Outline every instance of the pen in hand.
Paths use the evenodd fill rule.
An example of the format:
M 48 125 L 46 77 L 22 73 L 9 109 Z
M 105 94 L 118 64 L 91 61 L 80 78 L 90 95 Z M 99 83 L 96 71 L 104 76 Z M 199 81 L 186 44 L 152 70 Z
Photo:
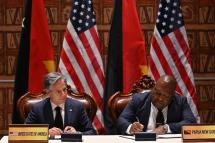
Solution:
M 68 126 L 64 129 L 64 133 L 75 133 L 76 131 L 74 127 Z
M 145 125 L 141 124 L 138 117 L 136 117 L 136 119 L 137 121 L 133 123 L 132 124 L 129 132 L 132 134 L 136 133 L 137 132 L 141 132 L 143 130 L 144 126 Z
M 71 127 L 69 127 L 65 129 L 67 130 L 65 131 L 69 131 L 71 128 Z
M 137 123 L 138 122 L 140 122 L 139 118 L 136 116 Z

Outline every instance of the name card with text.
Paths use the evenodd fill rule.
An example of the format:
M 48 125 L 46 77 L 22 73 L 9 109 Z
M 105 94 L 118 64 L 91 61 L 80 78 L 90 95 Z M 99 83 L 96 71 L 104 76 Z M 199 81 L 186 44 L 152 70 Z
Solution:
M 10 124 L 9 126 L 8 139 L 9 143 L 17 143 L 21 142 L 28 141 L 28 143 L 34 142 L 35 143 L 48 143 L 48 124 Z
M 188 141 L 186 142 L 192 141 L 190 142 L 195 141 L 215 141 L 215 125 L 209 124 L 211 125 L 207 124 L 194 124 L 192 125 L 184 125 L 182 128 L 182 133 L 183 141 Z

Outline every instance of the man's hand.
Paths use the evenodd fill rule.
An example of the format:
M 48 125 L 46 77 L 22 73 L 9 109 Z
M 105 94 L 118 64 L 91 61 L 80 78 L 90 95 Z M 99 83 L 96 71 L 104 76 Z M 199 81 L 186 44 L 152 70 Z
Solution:
M 164 134 L 167 132 L 163 125 L 161 126 L 160 126 L 156 128 L 155 128 L 154 132 L 159 135 Z
M 54 127 L 50 129 L 49 130 L 49 134 L 52 139 L 55 135 L 60 135 L 63 131 L 61 129 Z
M 75 128 L 71 126 L 66 126 L 64 130 L 64 133 L 76 133 L 77 132 Z
M 143 130 L 144 126 L 143 124 L 142 126 L 142 124 L 138 122 L 134 122 L 131 126 L 130 131 L 128 131 L 132 134 L 136 133 L 137 132 L 141 132 Z

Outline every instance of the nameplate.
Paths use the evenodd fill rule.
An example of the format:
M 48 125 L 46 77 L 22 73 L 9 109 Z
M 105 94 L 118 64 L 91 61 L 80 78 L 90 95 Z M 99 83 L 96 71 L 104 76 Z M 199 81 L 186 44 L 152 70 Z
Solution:
M 182 135 L 183 141 L 188 142 L 198 141 L 200 142 L 204 141 L 205 142 L 215 141 L 215 124 L 211 125 L 213 124 L 208 125 L 210 124 L 194 124 L 196 125 L 192 124 L 194 125 L 183 125 L 182 128 Z
M 156 141 L 156 133 L 142 132 L 137 132 L 139 133 L 135 133 L 135 141 Z
M 10 124 L 9 126 L 8 139 L 9 143 L 19 143 L 23 142 L 32 143 L 30 142 L 39 143 L 48 143 L 48 124 Z
M 61 141 L 64 142 L 82 142 L 82 134 L 80 133 L 62 133 L 61 136 Z

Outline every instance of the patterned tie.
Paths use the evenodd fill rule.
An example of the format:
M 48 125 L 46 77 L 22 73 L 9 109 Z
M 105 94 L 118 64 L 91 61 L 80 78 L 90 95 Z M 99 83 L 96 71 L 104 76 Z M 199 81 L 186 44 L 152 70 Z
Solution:
M 156 119 L 156 128 L 162 125 L 164 125 L 164 117 L 162 111 L 163 110 L 158 110 L 157 116 Z
M 62 131 L 63 129 L 63 120 L 61 114 L 61 107 L 58 106 L 55 108 L 56 112 L 55 123 L 55 127 L 60 128 Z

